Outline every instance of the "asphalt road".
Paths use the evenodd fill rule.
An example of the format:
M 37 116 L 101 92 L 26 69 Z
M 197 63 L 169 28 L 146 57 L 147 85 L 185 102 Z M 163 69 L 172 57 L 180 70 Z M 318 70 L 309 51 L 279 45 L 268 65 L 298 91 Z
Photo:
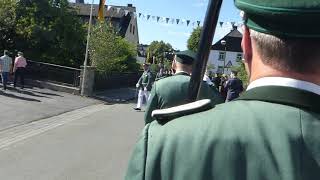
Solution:
M 88 107 L 54 117 L 32 123 L 27 125 L 0 132 L 0 179 L 15 180 L 118 180 L 123 179 L 132 149 L 143 127 L 143 113 L 132 111 L 133 104 L 103 105 L 101 104 Z
M 99 103 L 99 101 L 70 94 L 66 93 L 33 87 L 29 87 L 22 90 L 18 88 L 17 90 L 11 89 L 6 91 L 0 90 L 0 131 L 6 129 L 35 121 L 41 119 L 57 115 L 80 108 Z

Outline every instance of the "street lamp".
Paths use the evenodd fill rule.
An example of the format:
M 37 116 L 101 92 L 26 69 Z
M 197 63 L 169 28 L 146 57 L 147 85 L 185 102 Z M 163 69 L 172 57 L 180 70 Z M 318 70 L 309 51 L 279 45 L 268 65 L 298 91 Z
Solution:
M 224 61 L 223 70 L 223 74 L 225 74 L 225 63 L 226 59 L 227 47 L 227 42 L 225 40 L 221 40 L 221 45 L 225 46 L 224 47 L 225 52 Z

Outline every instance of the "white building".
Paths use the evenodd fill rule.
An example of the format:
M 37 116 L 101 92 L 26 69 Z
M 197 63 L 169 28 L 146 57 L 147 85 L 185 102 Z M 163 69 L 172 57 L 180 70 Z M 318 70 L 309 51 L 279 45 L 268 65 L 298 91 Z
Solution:
M 208 61 L 208 66 L 213 64 L 214 68 L 213 70 L 210 70 L 214 73 L 224 74 L 228 74 L 228 76 L 231 72 L 231 68 L 234 67 L 239 66 L 242 59 L 243 53 L 242 54 L 241 44 L 242 34 L 238 31 L 236 26 L 234 26 L 230 33 L 229 33 L 213 45 L 212 45 Z M 221 42 L 225 41 L 225 44 Z

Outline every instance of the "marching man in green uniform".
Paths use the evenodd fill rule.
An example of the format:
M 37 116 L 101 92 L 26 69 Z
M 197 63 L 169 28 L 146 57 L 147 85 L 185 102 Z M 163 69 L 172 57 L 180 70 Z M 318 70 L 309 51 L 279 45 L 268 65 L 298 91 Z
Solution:
M 184 51 L 176 53 L 174 60 L 172 64 L 172 69 L 174 69 L 176 73 L 173 76 L 161 79 L 155 82 L 151 92 L 150 98 L 146 109 L 145 118 L 146 125 L 154 120 L 151 116 L 153 110 L 159 109 L 163 109 L 188 103 L 188 90 L 190 78 L 190 74 L 192 73 L 192 67 L 195 60 L 195 53 L 191 51 Z M 201 93 L 200 99 L 211 99 L 213 106 L 217 104 L 223 103 L 223 100 L 218 91 L 214 88 L 209 87 L 209 85 L 203 82 L 201 89 Z
M 126 176 L 126 180 L 255 180 L 320 180 L 320 25 L 316 23 L 320 18 L 320 0 L 235 0 L 236 6 L 243 11 L 244 26 L 242 44 L 246 68 L 250 76 L 250 83 L 248 89 L 237 100 L 217 106 L 213 109 L 207 110 L 205 100 L 195 102 L 190 104 L 168 109 L 154 111 L 153 115 L 157 120 L 146 126 L 137 144 L 132 156 Z
M 140 111 L 143 104 L 143 100 L 144 98 L 147 102 L 148 101 L 151 89 L 152 89 L 153 81 L 152 74 L 151 72 L 148 64 L 144 63 L 143 66 L 144 71 L 142 75 L 138 81 L 136 85 L 136 88 L 139 89 L 138 96 L 137 106 L 133 109 L 139 111 Z

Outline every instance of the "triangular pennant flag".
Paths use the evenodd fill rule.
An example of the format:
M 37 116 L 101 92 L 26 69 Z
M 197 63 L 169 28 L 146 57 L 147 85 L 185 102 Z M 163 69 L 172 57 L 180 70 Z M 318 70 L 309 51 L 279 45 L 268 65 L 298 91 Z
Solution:
M 166 23 L 168 23 L 170 19 L 171 18 L 166 18 Z
M 195 26 L 195 22 L 194 23 L 193 21 L 192 26 Z
M 129 12 L 129 10 L 125 10 L 125 16 L 127 16 Z
M 152 20 L 155 20 L 157 18 L 154 16 L 152 16 Z
M 224 22 L 220 21 L 222 22 L 218 22 L 220 23 L 220 26 L 221 28 Z
M 164 18 L 163 16 L 161 19 L 161 22 L 165 22 L 166 20 L 165 16 Z
M 141 15 L 143 14 L 139 13 L 139 17 L 141 17 Z
M 161 17 L 157 16 L 157 22 L 159 22 L 160 18 Z
M 181 24 L 183 24 L 187 21 L 184 19 L 183 19 L 181 20 Z
M 200 26 L 200 21 L 197 21 L 198 26 Z
M 187 26 L 190 24 L 190 20 L 187 20 Z
M 119 15 L 119 13 L 121 9 L 122 8 L 117 8 L 117 12 Z
M 147 19 L 148 21 L 151 15 L 147 15 Z
M 179 24 L 180 20 L 181 19 L 176 19 L 177 24 Z
M 171 24 L 174 24 L 175 20 L 173 17 L 171 20 Z
M 111 6 L 107 6 L 107 11 L 111 11 L 109 10 L 113 7 Z

